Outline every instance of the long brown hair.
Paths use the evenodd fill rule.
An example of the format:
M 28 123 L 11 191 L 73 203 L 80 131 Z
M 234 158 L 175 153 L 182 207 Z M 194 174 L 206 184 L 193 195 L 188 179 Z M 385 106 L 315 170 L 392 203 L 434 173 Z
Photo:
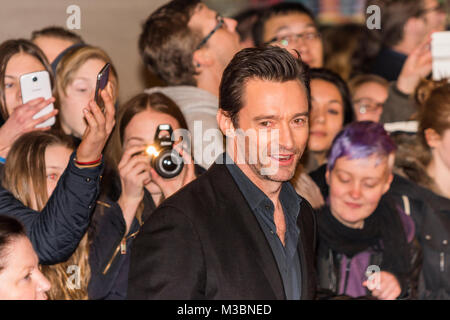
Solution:
M 123 154 L 123 141 L 126 127 L 135 115 L 146 110 L 151 110 L 163 113 L 175 118 L 182 129 L 188 129 L 186 121 L 181 111 L 174 101 L 162 93 L 157 92 L 150 94 L 143 93 L 135 96 L 126 102 L 119 110 L 117 117 L 117 122 L 110 141 L 107 148 L 107 152 L 111 161 L 113 162 L 116 168 Z
M 400 137 L 399 152 L 397 152 L 396 163 L 397 167 L 401 168 L 400 174 L 403 173 L 410 179 L 422 186 L 431 190 L 437 194 L 443 194 L 435 182 L 427 173 L 427 169 L 433 158 L 430 146 L 428 144 L 425 135 L 426 129 L 432 129 L 441 137 L 445 130 L 450 129 L 450 85 L 447 80 L 439 81 L 434 81 L 423 79 L 416 88 L 415 95 L 415 99 L 419 109 L 418 116 L 419 127 L 417 136 L 413 138 Z
M 50 75 L 51 82 L 53 85 L 53 73 L 48 61 L 46 57 L 40 48 L 30 41 L 25 39 L 11 39 L 13 40 L 8 40 L 0 44 L 0 111 L 3 118 L 5 121 L 9 116 L 8 111 L 6 105 L 6 101 L 4 89 L 5 89 L 5 74 L 7 65 L 10 59 L 16 54 L 21 53 L 25 53 L 30 55 L 34 57 L 40 61 L 46 70 Z
M 23 135 L 14 143 L 8 155 L 4 170 L 3 186 L 25 205 L 37 211 L 41 211 L 46 204 L 50 196 L 47 192 L 45 156 L 45 151 L 49 146 L 60 145 L 73 150 L 74 148 L 73 140 L 67 136 L 56 133 L 34 131 Z M 60 300 L 58 299 L 73 300 L 87 299 L 87 285 L 90 278 L 90 270 L 88 260 L 89 245 L 86 233 L 78 247 L 71 257 L 66 262 L 48 266 L 41 266 L 42 271 L 52 284 L 52 288 L 47 292 L 49 299 Z M 68 286 L 69 280 L 68 267 L 74 265 L 78 265 L 81 277 L 81 285 L 80 289 L 72 289 Z M 34 199 L 30 197 L 34 193 Z
M 114 130 L 106 149 L 106 154 L 110 167 L 106 169 L 107 171 L 102 182 L 103 190 L 103 194 L 107 194 L 112 199 L 117 199 L 120 195 L 115 189 L 115 182 L 113 177 L 118 177 L 118 163 L 120 162 L 123 152 L 123 141 L 126 128 L 130 122 L 137 114 L 147 110 L 151 110 L 166 114 L 176 119 L 181 129 L 188 129 L 186 121 L 181 111 L 175 102 L 165 95 L 158 92 L 150 94 L 144 93 L 136 95 L 121 106 L 118 113 Z M 136 213 L 136 217 L 142 224 L 141 215 L 143 211 L 143 202 L 141 202 Z

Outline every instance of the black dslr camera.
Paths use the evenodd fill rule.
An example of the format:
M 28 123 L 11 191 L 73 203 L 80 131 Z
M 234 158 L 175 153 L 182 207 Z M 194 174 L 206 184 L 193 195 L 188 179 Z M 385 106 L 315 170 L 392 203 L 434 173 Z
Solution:
M 167 179 L 174 178 L 180 174 L 184 165 L 183 159 L 177 151 L 172 148 L 174 143 L 171 138 L 173 131 L 169 124 L 163 124 L 159 125 L 155 134 L 154 143 L 146 148 L 146 153 L 151 156 L 150 163 L 151 165 L 160 176 Z M 168 135 L 159 136 L 162 131 L 167 131 Z

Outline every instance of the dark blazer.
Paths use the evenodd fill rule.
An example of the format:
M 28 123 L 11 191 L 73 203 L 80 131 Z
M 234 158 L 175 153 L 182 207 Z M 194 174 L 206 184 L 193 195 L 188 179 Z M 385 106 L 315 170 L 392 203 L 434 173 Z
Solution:
M 154 211 L 135 240 L 133 246 L 129 276 L 128 299 L 285 299 L 283 284 L 276 262 L 269 245 L 253 213 L 225 165 L 215 163 L 207 172 L 166 200 Z M 297 222 L 300 228 L 300 236 L 298 246 L 302 276 L 302 299 L 314 299 L 316 286 L 314 264 L 314 254 L 316 238 L 316 221 L 309 203 L 303 199 L 301 206 L 301 211 Z

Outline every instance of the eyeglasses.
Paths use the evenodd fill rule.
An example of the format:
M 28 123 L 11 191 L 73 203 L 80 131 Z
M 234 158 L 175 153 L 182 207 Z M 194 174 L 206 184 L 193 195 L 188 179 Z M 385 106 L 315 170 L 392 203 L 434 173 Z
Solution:
M 319 32 L 313 31 L 315 32 L 295 33 L 280 36 L 276 36 L 264 44 L 264 45 L 268 45 L 274 43 L 276 43 L 284 47 L 286 47 L 291 43 L 293 43 L 301 39 L 307 42 L 310 42 L 319 39 L 321 36 Z
M 353 103 L 356 108 L 359 112 L 361 114 L 371 113 L 376 111 L 380 108 L 383 108 L 384 103 L 379 103 L 369 98 L 360 98 L 362 99 L 355 100 Z
M 219 15 L 218 14 L 216 18 L 217 20 L 217 24 L 213 30 L 206 36 L 203 39 L 197 47 L 196 50 L 197 50 L 204 46 L 215 32 L 223 26 L 225 22 L 223 17 Z

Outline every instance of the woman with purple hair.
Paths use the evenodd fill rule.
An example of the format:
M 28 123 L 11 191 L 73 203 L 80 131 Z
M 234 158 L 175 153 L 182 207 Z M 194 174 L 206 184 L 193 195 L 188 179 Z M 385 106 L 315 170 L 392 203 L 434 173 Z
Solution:
M 329 154 L 326 173 L 326 179 L 329 186 L 329 195 L 326 205 L 318 211 L 319 242 L 318 251 L 318 273 L 320 289 L 330 290 L 334 295 L 343 295 L 358 298 L 371 296 L 381 300 L 412 298 L 416 296 L 417 276 L 420 269 L 419 248 L 414 240 L 414 223 L 386 194 L 394 177 L 392 173 L 396 146 L 381 125 L 373 122 L 364 121 L 353 123 L 345 127 L 335 138 Z

